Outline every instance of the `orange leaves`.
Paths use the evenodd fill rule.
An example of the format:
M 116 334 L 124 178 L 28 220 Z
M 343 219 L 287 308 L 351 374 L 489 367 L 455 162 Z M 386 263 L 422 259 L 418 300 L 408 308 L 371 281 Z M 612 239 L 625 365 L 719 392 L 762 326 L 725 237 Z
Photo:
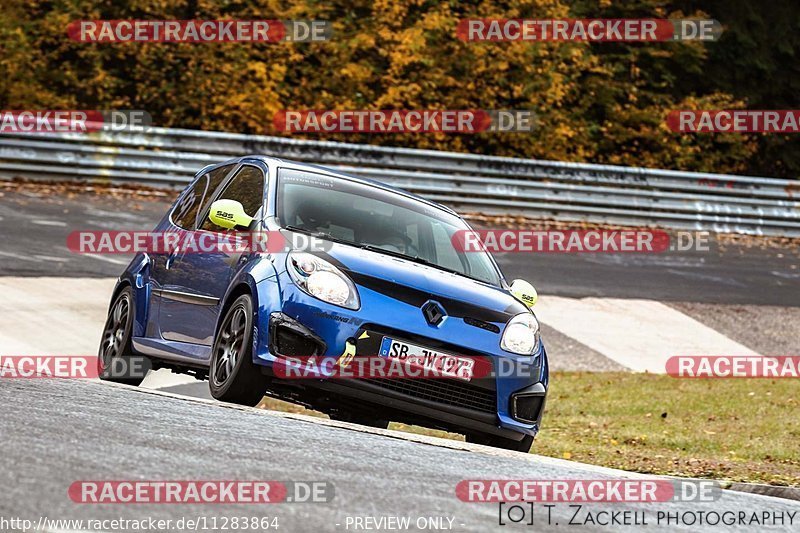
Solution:
M 652 46 L 530 42 L 470 43 L 456 39 L 455 30 L 459 20 L 471 17 L 518 17 L 559 18 L 584 15 L 567 0 L 511 1 L 501 7 L 489 0 L 466 4 L 417 0 L 297 1 L 288 6 L 276 0 L 247 0 L 222 4 L 208 0 L 192 3 L 159 0 L 137 0 L 132 6 L 110 5 L 100 13 L 92 0 L 55 3 L 33 0 L 9 0 L 0 24 L 0 108 L 144 109 L 152 115 L 155 125 L 269 134 L 274 112 L 284 109 L 527 109 L 537 113 L 539 128 L 529 134 L 427 135 L 386 135 L 330 134 L 315 138 L 571 161 L 603 162 L 731 173 L 745 168 L 756 147 L 747 137 L 677 135 L 664 128 L 664 115 L 671 109 L 701 105 L 743 105 L 724 94 L 681 101 L 671 84 L 686 72 L 701 71 L 706 57 L 702 44 L 668 43 Z M 333 26 L 332 41 L 317 43 L 116 44 L 112 45 L 80 44 L 67 39 L 64 28 L 71 20 L 102 17 L 111 19 L 150 18 L 196 19 L 285 18 L 329 20 Z M 644 8 L 654 12 L 662 2 L 643 0 Z M 611 8 L 611 2 L 602 0 L 598 6 Z

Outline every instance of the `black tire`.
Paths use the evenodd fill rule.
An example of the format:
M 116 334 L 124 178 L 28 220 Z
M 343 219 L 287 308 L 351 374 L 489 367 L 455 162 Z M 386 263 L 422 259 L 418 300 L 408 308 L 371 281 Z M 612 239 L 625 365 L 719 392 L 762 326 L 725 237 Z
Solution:
M 97 366 L 98 376 L 103 380 L 135 386 L 140 385 L 151 366 L 149 359 L 144 356 L 134 354 L 131 343 L 133 319 L 135 312 L 133 304 L 133 293 L 130 286 L 126 286 L 117 296 L 110 307 L 108 316 L 104 328 L 97 359 Z
M 517 441 L 493 435 L 483 434 L 466 434 L 466 441 L 470 443 L 479 444 L 504 449 L 528 453 L 533 445 L 534 437 L 526 435 L 519 441 Z
M 373 416 L 365 414 L 339 410 L 330 414 L 329 417 L 334 420 L 352 423 L 372 427 L 383 429 L 387 429 L 389 424 L 389 420 L 377 418 Z
M 211 364 L 209 371 L 209 387 L 212 397 L 220 401 L 250 406 L 255 406 L 261 401 L 267 388 L 268 381 L 252 360 L 252 340 L 254 313 L 251 295 L 241 295 L 230 305 L 221 323 L 213 344 Z

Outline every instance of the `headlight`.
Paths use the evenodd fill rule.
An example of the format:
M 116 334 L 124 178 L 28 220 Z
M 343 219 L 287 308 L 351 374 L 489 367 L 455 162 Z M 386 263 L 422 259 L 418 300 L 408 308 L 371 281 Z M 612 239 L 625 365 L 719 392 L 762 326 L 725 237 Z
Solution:
M 287 258 L 287 270 L 291 278 L 300 289 L 314 297 L 326 302 L 339 306 L 355 310 L 360 307 L 359 297 L 355 287 L 350 279 L 340 270 L 325 260 L 307 253 L 294 252 L 289 254 Z
M 501 339 L 501 349 L 521 355 L 530 355 L 537 351 L 540 337 L 539 330 L 539 323 L 533 314 L 529 313 L 522 313 L 513 317 L 508 323 Z

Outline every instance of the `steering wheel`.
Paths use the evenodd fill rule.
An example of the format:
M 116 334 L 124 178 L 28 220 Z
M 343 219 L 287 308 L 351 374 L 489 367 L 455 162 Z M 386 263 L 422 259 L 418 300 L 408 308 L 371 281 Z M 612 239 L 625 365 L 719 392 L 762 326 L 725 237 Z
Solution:
M 419 256 L 419 248 L 413 244 L 411 238 L 407 235 L 397 230 L 390 229 L 389 232 L 394 236 L 398 237 L 402 242 L 405 248 L 405 253 L 408 255 Z

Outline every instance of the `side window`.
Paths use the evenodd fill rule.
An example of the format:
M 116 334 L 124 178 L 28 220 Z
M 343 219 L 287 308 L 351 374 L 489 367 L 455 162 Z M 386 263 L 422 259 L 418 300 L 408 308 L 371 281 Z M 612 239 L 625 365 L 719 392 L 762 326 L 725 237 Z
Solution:
M 245 211 L 249 216 L 254 217 L 262 205 L 264 189 L 264 174 L 261 169 L 253 166 L 245 166 L 237 172 L 237 173 L 228 184 L 223 192 L 219 195 L 218 200 L 227 199 L 235 200 L 241 203 Z M 206 217 L 201 226 L 201 229 L 215 231 L 225 231 L 225 229 L 218 226 Z
M 200 213 L 204 212 L 213 194 L 234 166 L 235 165 L 227 165 L 216 169 L 201 176 L 190 189 L 183 194 L 172 213 L 172 221 L 181 228 L 188 230 L 194 230 L 198 222 L 197 218 Z

